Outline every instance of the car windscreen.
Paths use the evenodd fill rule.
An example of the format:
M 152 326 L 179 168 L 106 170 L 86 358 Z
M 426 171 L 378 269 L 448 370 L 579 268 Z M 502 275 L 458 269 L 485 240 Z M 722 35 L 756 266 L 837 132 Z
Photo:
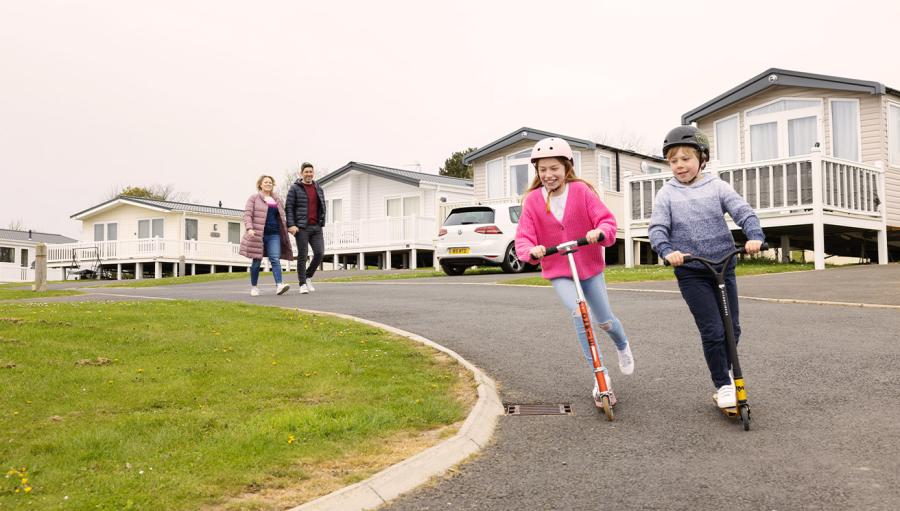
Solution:
M 465 208 L 459 208 L 452 210 L 450 214 L 444 222 L 444 226 L 457 225 L 482 224 L 494 223 L 494 210 L 489 207 L 467 207 Z

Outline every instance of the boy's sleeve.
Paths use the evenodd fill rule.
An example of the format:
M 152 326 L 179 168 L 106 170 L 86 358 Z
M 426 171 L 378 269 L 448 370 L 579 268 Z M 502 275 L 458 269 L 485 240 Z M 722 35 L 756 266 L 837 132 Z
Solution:
M 612 246 L 616 241 L 617 223 L 615 217 L 598 196 L 588 188 L 584 192 L 586 199 L 585 201 L 589 218 L 591 223 L 595 229 L 600 229 L 604 235 L 604 239 L 598 243 L 605 247 Z
M 720 201 L 724 210 L 729 214 L 734 222 L 741 227 L 748 239 L 754 240 L 765 241 L 765 237 L 758 218 L 755 212 L 749 204 L 734 190 L 730 184 L 722 180 L 719 180 L 719 193 Z
M 671 228 L 672 223 L 670 203 L 665 185 L 657 195 L 654 203 L 649 226 L 648 233 L 652 249 L 663 258 L 675 250 L 670 242 Z M 626 205 L 626 207 L 631 207 L 631 205 Z
M 530 249 L 537 245 L 536 227 L 533 216 L 532 211 L 528 206 L 527 196 L 517 227 L 515 239 L 515 243 L 516 255 L 520 260 L 528 262 L 535 262 L 530 255 Z

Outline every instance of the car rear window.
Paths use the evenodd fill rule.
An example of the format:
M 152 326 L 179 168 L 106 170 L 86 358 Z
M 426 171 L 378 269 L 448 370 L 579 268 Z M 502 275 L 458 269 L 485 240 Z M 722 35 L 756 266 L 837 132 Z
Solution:
M 481 206 L 482 207 L 473 207 L 459 208 L 452 210 L 450 214 L 444 222 L 444 226 L 457 225 L 480 224 L 488 224 L 494 222 L 494 212 L 493 208 Z

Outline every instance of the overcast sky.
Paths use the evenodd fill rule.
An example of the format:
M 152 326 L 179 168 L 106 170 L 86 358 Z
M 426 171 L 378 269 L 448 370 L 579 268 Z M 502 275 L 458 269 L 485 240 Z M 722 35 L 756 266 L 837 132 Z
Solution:
M 279 179 L 299 161 L 312 161 L 319 170 L 335 170 L 350 160 L 434 173 L 454 151 L 486 144 L 522 126 L 610 143 L 638 139 L 651 150 L 686 111 L 772 67 L 876 81 L 900 89 L 900 9 L 898 1 L 841 2 L 607 1 L 315 1 L 86 1 L 0 0 L 0 228 L 20 219 L 25 228 L 80 237 L 80 225 L 68 216 L 104 201 L 116 185 L 169 185 L 200 203 L 240 208 L 263 171 Z

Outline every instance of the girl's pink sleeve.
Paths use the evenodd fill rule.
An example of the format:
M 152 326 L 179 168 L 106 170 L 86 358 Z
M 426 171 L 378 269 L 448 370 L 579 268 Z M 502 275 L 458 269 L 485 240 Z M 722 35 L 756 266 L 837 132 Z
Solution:
M 584 193 L 587 210 L 591 223 L 595 229 L 600 229 L 604 235 L 604 240 L 599 242 L 601 246 L 612 246 L 615 242 L 616 238 L 617 224 L 615 217 L 596 194 L 592 192 L 589 188 L 585 187 Z
M 532 261 L 530 253 L 531 248 L 537 245 L 537 232 L 533 214 L 533 210 L 529 206 L 529 202 L 526 198 L 518 224 L 515 239 L 516 254 L 519 259 L 527 262 Z

